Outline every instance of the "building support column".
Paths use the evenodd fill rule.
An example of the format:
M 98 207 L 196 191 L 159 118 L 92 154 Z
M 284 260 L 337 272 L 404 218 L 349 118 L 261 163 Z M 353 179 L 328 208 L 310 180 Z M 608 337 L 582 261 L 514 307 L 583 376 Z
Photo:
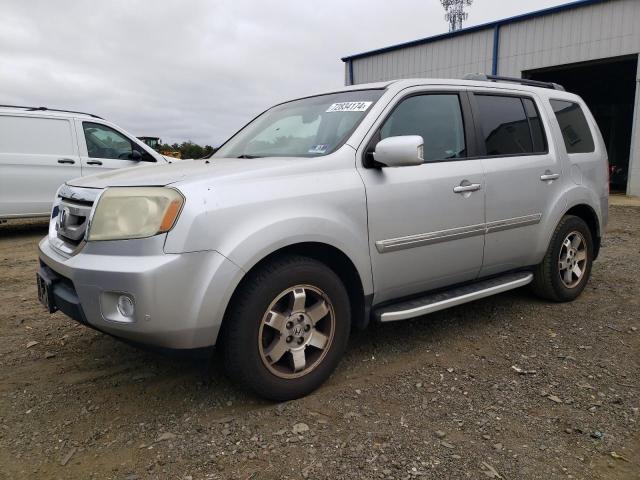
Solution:
M 345 62 L 345 82 L 346 86 L 349 86 L 354 85 L 353 61 L 354 60 L 350 59 Z
M 627 195 L 640 196 L 640 58 L 639 58 L 636 76 L 636 86 L 631 141 L 631 145 L 628 168 Z
M 493 47 L 492 70 L 492 75 L 498 75 L 498 71 L 500 38 L 500 24 L 496 24 L 494 28 L 493 43 Z

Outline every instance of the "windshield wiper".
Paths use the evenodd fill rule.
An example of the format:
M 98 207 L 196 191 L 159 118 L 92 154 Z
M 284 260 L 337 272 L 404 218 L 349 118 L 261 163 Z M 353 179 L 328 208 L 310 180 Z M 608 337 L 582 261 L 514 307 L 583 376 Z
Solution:
M 248 159 L 263 158 L 262 156 L 245 154 L 243 154 L 236 157 L 234 158 L 244 159 Z

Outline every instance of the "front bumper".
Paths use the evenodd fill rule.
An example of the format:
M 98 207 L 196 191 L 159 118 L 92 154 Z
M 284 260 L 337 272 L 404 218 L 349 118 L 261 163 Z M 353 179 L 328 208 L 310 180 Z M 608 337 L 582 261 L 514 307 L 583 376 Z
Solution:
M 88 242 L 80 253 L 68 258 L 58 253 L 45 237 L 39 244 L 40 276 L 47 276 L 52 285 L 50 298 L 54 301 L 53 309 L 58 309 L 75 320 L 111 335 L 141 344 L 170 349 L 191 349 L 207 347 L 215 344 L 225 310 L 234 288 L 243 272 L 224 256 L 214 251 L 207 251 L 177 254 L 165 254 L 158 246 L 163 239 L 132 240 L 123 248 L 115 242 Z M 118 297 L 123 294 L 133 299 L 134 313 L 129 317 L 120 316 L 116 307 Z M 129 255 L 116 254 L 124 249 Z

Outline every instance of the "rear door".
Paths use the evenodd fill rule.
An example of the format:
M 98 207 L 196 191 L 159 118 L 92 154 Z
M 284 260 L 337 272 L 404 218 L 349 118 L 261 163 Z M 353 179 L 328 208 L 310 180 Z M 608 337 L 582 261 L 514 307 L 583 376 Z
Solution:
M 481 267 L 484 241 L 484 177 L 481 160 L 469 158 L 473 155 L 473 124 L 469 111 L 466 93 L 455 88 L 434 90 L 421 88 L 412 88 L 399 95 L 390 104 L 361 149 L 363 164 L 358 167 L 366 188 L 371 258 L 376 295 L 374 301 L 378 303 L 476 278 Z M 419 135 L 424 139 L 424 164 L 415 166 L 372 168 L 367 159 L 379 140 L 390 136 Z
M 147 152 L 139 145 L 123 133 L 112 127 L 96 121 L 78 120 L 76 126 L 79 135 L 82 166 L 82 175 L 85 176 L 110 170 L 135 166 L 143 162 L 153 162 L 157 160 Z
M 552 141 L 547 138 L 550 127 L 545 117 L 539 114 L 543 109 L 539 98 L 527 92 L 499 92 L 495 90 L 475 91 L 471 96 L 479 141 L 486 178 L 486 233 L 484 260 L 480 276 L 486 276 L 532 265 L 538 261 L 542 223 L 562 195 L 563 172 L 560 158 Z
M 49 215 L 56 192 L 59 186 L 68 180 L 81 176 L 81 167 L 72 119 L 51 117 L 39 117 L 24 115 L 0 115 L 0 217 L 19 217 Z

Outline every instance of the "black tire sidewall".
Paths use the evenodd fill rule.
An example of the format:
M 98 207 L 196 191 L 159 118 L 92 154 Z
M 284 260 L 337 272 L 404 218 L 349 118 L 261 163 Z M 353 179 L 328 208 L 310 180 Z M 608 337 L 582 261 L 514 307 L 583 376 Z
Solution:
M 278 401 L 289 400 L 303 396 L 318 388 L 330 375 L 339 362 L 348 342 L 351 316 L 348 294 L 339 277 L 325 265 L 313 259 L 299 257 L 278 262 L 274 262 L 251 277 L 245 286 L 250 291 L 231 307 L 238 310 L 227 319 L 234 323 L 229 328 L 234 330 L 233 335 L 227 337 L 225 359 L 230 355 L 241 355 L 236 364 L 244 384 L 260 395 Z M 260 357 L 258 342 L 260 323 L 271 302 L 286 289 L 304 284 L 318 288 L 326 294 L 333 306 L 335 317 L 335 322 L 333 340 L 322 362 L 306 375 L 291 380 L 278 377 L 268 370 Z
M 554 292 L 560 301 L 572 301 L 581 294 L 589 280 L 591 273 L 593 261 L 594 249 L 592 236 L 589 227 L 581 218 L 573 216 L 567 216 L 556 231 L 553 243 L 548 253 L 550 256 L 549 263 L 552 269 L 550 277 L 551 285 Z M 569 233 L 577 230 L 584 238 L 587 245 L 587 260 L 585 266 L 586 271 L 581 279 L 579 284 L 572 288 L 566 287 L 562 281 L 558 267 L 558 261 L 563 242 Z

